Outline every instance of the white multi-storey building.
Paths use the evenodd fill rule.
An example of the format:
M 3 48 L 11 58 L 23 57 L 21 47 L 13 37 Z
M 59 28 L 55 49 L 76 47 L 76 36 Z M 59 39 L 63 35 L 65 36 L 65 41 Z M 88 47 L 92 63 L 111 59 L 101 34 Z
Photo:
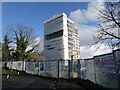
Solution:
M 80 57 L 80 53 L 79 36 L 78 31 L 73 22 L 73 21 L 70 20 L 65 13 L 64 13 L 54 16 L 53 17 L 49 19 L 44 22 L 44 54 L 46 59 L 49 60 L 58 60 L 63 59 L 61 60 L 71 59 L 72 55 L 74 60 L 75 59 L 81 58 Z

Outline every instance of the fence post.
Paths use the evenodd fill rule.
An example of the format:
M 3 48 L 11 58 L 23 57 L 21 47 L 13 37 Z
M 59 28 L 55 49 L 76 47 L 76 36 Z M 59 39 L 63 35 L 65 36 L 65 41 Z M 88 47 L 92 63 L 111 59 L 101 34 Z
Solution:
M 39 73 L 40 69 L 39 71 L 40 67 L 40 62 L 38 62 L 38 75 L 39 77 Z
M 70 60 L 68 60 L 68 78 L 70 78 Z
M 94 69 L 95 79 L 95 83 L 97 83 L 96 78 L 96 68 L 95 63 L 95 59 L 93 57 Z
M 59 59 L 58 61 L 58 79 L 59 77 Z
M 25 71 L 25 67 L 26 61 L 24 59 L 23 64 L 23 68 L 22 66 L 23 70 L 24 71 Z
M 71 76 L 73 79 L 73 66 L 74 68 L 73 60 L 73 56 L 75 55 L 71 55 Z
M 117 51 L 112 50 L 114 51 L 112 52 L 113 54 L 113 58 L 115 67 L 115 71 L 116 73 L 118 86 L 118 90 L 120 90 L 120 82 L 119 69 L 119 60 L 116 59 L 118 59 L 117 56 Z
M 78 68 L 77 66 L 78 70 L 78 78 L 82 77 L 81 76 L 81 66 L 79 58 L 77 61 Z

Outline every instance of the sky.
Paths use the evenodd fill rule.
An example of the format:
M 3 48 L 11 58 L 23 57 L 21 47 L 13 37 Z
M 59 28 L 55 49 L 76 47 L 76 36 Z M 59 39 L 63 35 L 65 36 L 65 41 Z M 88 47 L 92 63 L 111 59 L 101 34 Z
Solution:
M 78 29 L 80 37 L 80 44 L 81 58 L 90 58 L 94 56 L 95 55 L 101 54 L 106 52 L 110 52 L 109 51 L 105 51 L 105 52 L 103 50 L 104 45 L 101 47 L 99 51 L 95 52 L 94 51 L 95 47 L 90 47 L 88 46 L 94 42 L 93 37 L 93 36 L 96 32 L 98 30 L 97 25 L 98 12 L 95 8 L 96 5 L 101 10 L 104 8 L 100 6 L 103 3 L 101 2 L 98 3 L 94 2 L 57 2 L 10 2 L 3 2 L 2 5 L 2 30 L 3 36 L 6 32 L 6 27 L 10 25 L 17 24 L 24 24 L 30 26 L 35 29 L 34 30 L 35 33 L 38 37 L 35 39 L 38 40 L 43 39 L 44 33 L 44 21 L 50 18 L 55 15 L 59 14 L 63 12 L 66 13 L 69 18 L 74 21 L 74 22 Z
M 29 25 L 34 28 L 37 35 L 41 37 L 43 37 L 44 31 L 44 21 L 50 18 L 54 15 L 64 12 L 68 15 L 69 15 L 71 11 L 77 10 L 78 8 L 85 9 L 87 8 L 88 3 L 84 2 L 86 3 L 56 3 L 58 2 L 54 3 L 50 2 L 51 3 L 44 3 L 40 2 L 36 3 L 37 2 L 33 2 L 29 3 L 31 2 L 24 3 L 26 2 L 21 3 L 23 2 L 9 3 L 5 2 L 1 5 L 3 6 L 2 9 L 2 19 L 3 19 L 2 21 L 3 31 L 5 31 L 6 27 L 10 25 L 18 23 L 18 24 L 21 23 L 27 25 Z

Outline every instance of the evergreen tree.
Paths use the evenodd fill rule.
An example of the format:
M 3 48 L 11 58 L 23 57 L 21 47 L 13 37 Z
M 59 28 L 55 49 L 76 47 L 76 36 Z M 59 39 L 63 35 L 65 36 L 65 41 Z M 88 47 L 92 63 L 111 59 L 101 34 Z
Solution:
M 5 61 L 9 61 L 11 58 L 9 46 L 10 42 L 8 38 L 8 37 L 7 33 L 4 37 L 4 41 L 2 47 L 2 60 Z

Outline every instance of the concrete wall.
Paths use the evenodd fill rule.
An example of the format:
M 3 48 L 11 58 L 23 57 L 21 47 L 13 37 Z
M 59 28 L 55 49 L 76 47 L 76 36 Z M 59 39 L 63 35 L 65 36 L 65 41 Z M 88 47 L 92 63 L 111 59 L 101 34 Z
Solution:
M 67 15 L 66 14 L 62 14 L 64 15 L 63 20 L 63 26 L 64 30 L 63 35 L 63 41 L 64 53 L 64 60 L 69 59 L 68 54 L 68 32 L 67 28 L 68 30 L 67 25 Z

